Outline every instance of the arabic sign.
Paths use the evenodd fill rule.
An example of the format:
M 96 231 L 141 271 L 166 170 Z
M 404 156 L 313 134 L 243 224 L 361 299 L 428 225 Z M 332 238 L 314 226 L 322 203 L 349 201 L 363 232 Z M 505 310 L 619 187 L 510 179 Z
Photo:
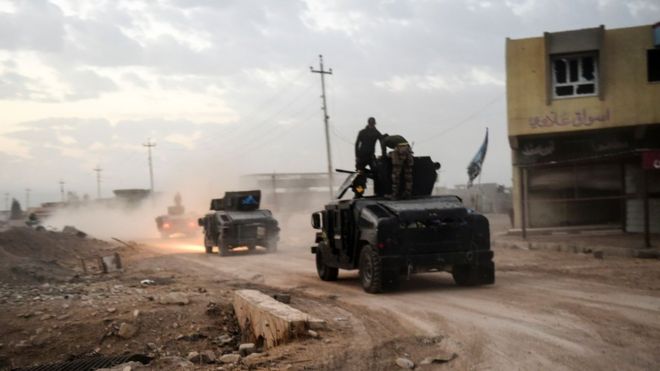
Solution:
M 583 109 L 572 112 L 561 112 L 551 111 L 544 115 L 534 116 L 529 117 L 528 122 L 529 126 L 533 129 L 555 127 L 589 127 L 597 123 L 601 123 L 610 121 L 610 110 L 609 108 L 600 113 L 589 112 L 587 109 Z
M 642 153 L 642 168 L 648 170 L 660 170 L 660 150 L 656 150 L 654 151 L 646 151 Z

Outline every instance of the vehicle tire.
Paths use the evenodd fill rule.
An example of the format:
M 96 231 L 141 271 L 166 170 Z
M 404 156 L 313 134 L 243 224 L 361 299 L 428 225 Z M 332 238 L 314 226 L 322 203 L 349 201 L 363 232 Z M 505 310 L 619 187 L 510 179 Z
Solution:
M 222 246 L 219 246 L 219 252 L 220 256 L 227 256 L 229 255 L 231 250 L 228 246 L 224 245 L 220 245 Z
M 495 267 L 493 261 L 487 264 L 483 264 L 479 266 L 479 272 L 478 276 L 479 282 L 477 283 L 481 285 L 494 284 L 495 282 Z
M 362 286 L 365 291 L 371 293 L 379 293 L 383 291 L 383 272 L 381 259 L 376 250 L 368 245 L 363 247 L 360 254 L 359 271 L 359 275 Z
M 247 247 L 249 252 L 254 252 L 256 249 L 256 245 L 247 245 Z
M 213 251 L 213 244 L 208 238 L 206 234 L 204 234 L 204 243 L 205 251 L 207 254 L 211 254 Z
M 321 250 L 322 252 L 321 246 L 318 246 L 316 252 L 316 264 L 317 272 L 321 280 L 326 281 L 336 281 L 338 277 L 338 268 L 332 267 L 326 265 Z
M 474 265 L 455 265 L 452 269 L 452 275 L 454 280 L 457 285 L 462 286 L 474 286 L 478 284 L 478 267 Z

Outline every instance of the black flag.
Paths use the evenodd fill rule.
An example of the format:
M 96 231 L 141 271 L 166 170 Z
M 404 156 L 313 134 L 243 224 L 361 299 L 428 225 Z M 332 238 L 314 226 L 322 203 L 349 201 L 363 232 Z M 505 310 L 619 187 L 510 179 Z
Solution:
M 472 186 L 474 180 L 478 177 L 481 172 L 482 165 L 487 151 L 488 143 L 488 128 L 486 128 L 486 133 L 485 138 L 483 143 L 469 164 L 467 168 L 468 177 L 469 177 L 468 183 L 468 187 Z

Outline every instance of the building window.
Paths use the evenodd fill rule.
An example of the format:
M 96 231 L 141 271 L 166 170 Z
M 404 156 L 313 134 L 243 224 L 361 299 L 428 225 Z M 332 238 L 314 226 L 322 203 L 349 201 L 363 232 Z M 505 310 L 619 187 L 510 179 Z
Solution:
M 560 98 L 582 96 L 593 96 L 598 94 L 598 69 L 596 53 L 573 55 L 557 55 L 551 57 L 552 66 L 553 96 L 556 98 Z
M 660 49 L 651 49 L 647 51 L 647 58 L 648 80 L 650 82 L 660 82 Z

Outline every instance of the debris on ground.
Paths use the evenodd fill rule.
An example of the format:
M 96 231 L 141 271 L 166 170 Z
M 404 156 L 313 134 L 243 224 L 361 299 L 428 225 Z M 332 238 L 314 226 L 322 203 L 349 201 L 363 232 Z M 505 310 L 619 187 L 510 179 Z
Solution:
M 407 358 L 403 357 L 398 357 L 395 362 L 398 367 L 405 369 L 414 369 L 415 365 L 413 361 Z
M 437 354 L 433 356 L 424 358 L 420 363 L 421 365 L 436 364 L 446 363 L 451 361 L 455 359 L 458 355 L 456 353 L 448 352 L 443 352 Z

